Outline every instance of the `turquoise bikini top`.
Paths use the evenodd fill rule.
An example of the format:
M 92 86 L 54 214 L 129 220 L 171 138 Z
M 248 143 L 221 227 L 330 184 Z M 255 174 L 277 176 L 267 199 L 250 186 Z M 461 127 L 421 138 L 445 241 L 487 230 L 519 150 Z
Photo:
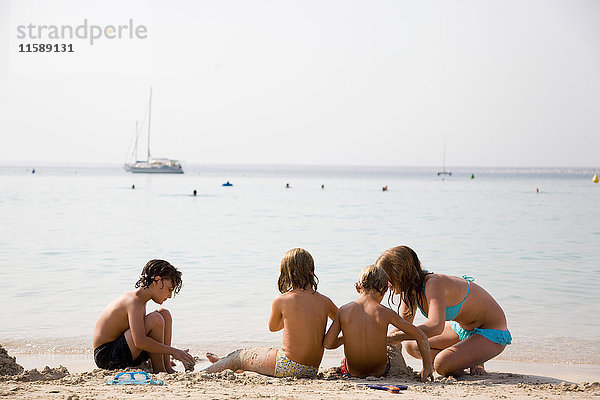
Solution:
M 448 321 L 454 320 L 460 311 L 463 304 L 466 300 L 470 292 L 470 285 L 471 281 L 474 281 L 474 278 L 464 275 L 462 276 L 468 283 L 468 291 L 464 299 L 458 304 L 450 307 L 446 307 L 446 316 L 445 320 Z M 428 319 L 428 316 L 418 304 L 417 306 L 418 308 L 423 315 Z M 425 288 L 425 283 L 423 283 L 423 292 Z

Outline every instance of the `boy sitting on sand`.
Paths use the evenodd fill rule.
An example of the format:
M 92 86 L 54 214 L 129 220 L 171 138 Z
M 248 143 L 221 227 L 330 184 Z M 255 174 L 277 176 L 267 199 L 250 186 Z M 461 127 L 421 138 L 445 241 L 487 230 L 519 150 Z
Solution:
M 124 294 L 107 305 L 101 313 L 96 323 L 93 335 L 94 357 L 97 367 L 105 369 L 120 369 L 137 366 L 150 358 L 154 372 L 173 372 L 170 355 L 186 364 L 194 364 L 194 359 L 188 352 L 171 347 L 172 329 L 172 319 L 169 311 L 163 308 L 146 315 L 146 303 L 150 300 L 161 304 L 180 290 L 182 285 L 181 272 L 166 261 L 160 260 L 151 260 L 144 266 L 140 278 L 136 284 L 136 290 Z
M 257 348 L 239 349 L 222 358 L 207 352 L 207 357 L 213 364 L 203 371 L 210 373 L 214 373 L 229 369 L 235 371 L 241 370 L 257 372 L 261 374 L 278 377 L 316 377 L 324 351 L 323 341 L 328 319 L 335 315 L 337 308 L 329 298 L 317 292 L 317 278 L 314 273 L 314 262 L 312 256 L 304 249 L 297 248 L 287 251 L 281 261 L 278 289 L 282 294 L 273 300 L 271 313 L 268 324 L 269 329 L 273 332 L 283 329 L 283 344 L 281 349 L 263 347 Z
M 421 379 L 425 380 L 432 375 L 433 367 L 428 340 L 425 334 L 418 328 L 403 319 L 390 309 L 380 304 L 388 288 L 388 278 L 384 270 L 371 264 L 362 270 L 358 281 L 355 286 L 360 298 L 341 307 L 338 311 L 333 322 L 324 339 L 324 348 L 333 349 L 343 344 L 345 357 L 342 361 L 341 369 L 343 374 L 349 377 L 385 376 L 391 367 L 387 352 L 387 339 L 388 325 L 392 324 L 416 340 L 420 351 L 423 356 L 423 368 L 421 372 Z M 343 336 L 337 337 L 341 330 Z

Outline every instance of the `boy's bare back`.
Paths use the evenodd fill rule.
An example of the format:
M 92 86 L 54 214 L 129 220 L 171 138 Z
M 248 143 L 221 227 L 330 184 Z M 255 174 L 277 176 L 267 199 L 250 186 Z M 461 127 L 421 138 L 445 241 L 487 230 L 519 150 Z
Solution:
M 132 291 L 125 293 L 107 305 L 101 313 L 94 328 L 93 337 L 93 347 L 96 348 L 106 343 L 114 341 L 124 332 L 130 328 L 128 310 L 131 310 L 132 314 L 143 320 L 145 313 L 145 303 L 136 296 L 136 291 Z
M 430 349 L 427 339 L 423 332 L 391 310 L 380 304 L 388 288 L 388 277 L 381 267 L 370 265 L 362 269 L 358 281 L 355 286 L 360 298 L 341 307 L 338 312 L 333 323 L 324 338 L 324 346 L 329 349 L 336 348 L 343 344 L 346 358 L 342 366 L 344 372 L 356 377 L 377 376 L 383 376 L 388 372 L 390 364 L 387 353 L 387 331 L 390 324 L 417 340 L 417 345 L 424 355 L 423 359 L 424 367 L 422 371 L 422 379 L 430 376 L 432 370 Z M 338 336 L 341 330 L 343 336 Z
M 387 354 L 387 335 L 388 327 L 396 313 L 381 305 L 377 300 L 362 295 L 358 300 L 348 303 L 339 309 L 338 316 L 344 339 L 344 350 L 350 374 L 357 377 L 368 376 L 381 376 L 385 372 L 388 361 Z
M 309 289 L 295 289 L 277 297 L 274 301 L 269 326 L 272 331 L 283 329 L 282 349 L 289 358 L 301 364 L 318 367 L 321 361 L 324 350 L 323 343 L 328 317 L 332 319 L 335 315 L 337 308 L 329 298 Z

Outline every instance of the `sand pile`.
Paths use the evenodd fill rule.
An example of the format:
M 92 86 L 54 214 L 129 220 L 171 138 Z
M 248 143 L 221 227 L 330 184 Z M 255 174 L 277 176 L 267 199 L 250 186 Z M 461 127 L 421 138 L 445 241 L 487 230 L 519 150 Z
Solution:
M 13 380 L 25 382 L 41 381 L 58 380 L 70 374 L 66 367 L 62 366 L 55 368 L 51 368 L 47 366 L 41 371 L 34 369 L 28 370 L 17 376 Z
M 69 375 L 68 369 L 62 366 L 55 368 L 46 367 L 41 371 L 35 369 L 24 371 L 24 368 L 16 362 L 16 358 L 9 356 L 6 350 L 0 345 L 0 375 L 3 379 L 0 380 L 5 380 L 7 379 L 16 381 L 27 382 L 40 381 L 57 380 Z
M 419 377 L 417 373 L 413 371 L 411 367 L 407 366 L 402 353 L 402 348 L 401 344 L 393 346 L 389 345 L 387 347 L 388 356 L 390 361 L 390 369 L 387 376 L 392 377 L 409 377 L 419 379 Z
M 4 376 L 8 376 L 17 375 L 23 372 L 23 367 L 16 363 L 16 357 L 10 357 L 5 349 L 0 345 L 0 375 Z

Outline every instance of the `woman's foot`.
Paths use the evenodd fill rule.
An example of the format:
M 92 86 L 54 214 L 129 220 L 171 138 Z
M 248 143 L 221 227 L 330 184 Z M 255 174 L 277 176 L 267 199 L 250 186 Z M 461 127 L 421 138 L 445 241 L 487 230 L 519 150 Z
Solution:
M 207 359 L 212 363 L 214 363 L 220 360 L 221 358 L 215 354 L 208 352 L 206 354 Z
M 485 365 L 481 364 L 470 368 L 470 374 L 473 375 L 483 375 L 487 374 L 487 373 L 484 368 L 484 366 Z

